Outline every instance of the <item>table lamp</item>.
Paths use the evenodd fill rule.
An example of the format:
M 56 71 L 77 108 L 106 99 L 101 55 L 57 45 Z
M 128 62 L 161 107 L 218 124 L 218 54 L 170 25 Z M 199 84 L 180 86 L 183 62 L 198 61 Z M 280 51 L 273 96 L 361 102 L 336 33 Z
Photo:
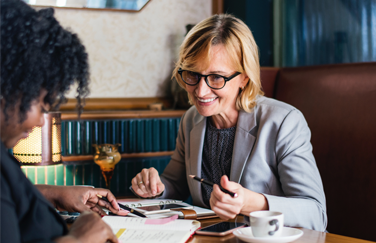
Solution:
M 39 166 L 50 165 L 54 165 L 62 163 L 62 159 L 61 155 L 62 151 L 61 146 L 61 116 L 60 112 L 51 112 L 44 114 L 45 124 L 41 127 L 34 127 L 32 131 L 27 138 L 21 140 L 17 143 L 13 149 L 13 153 L 14 157 L 24 165 L 35 165 Z

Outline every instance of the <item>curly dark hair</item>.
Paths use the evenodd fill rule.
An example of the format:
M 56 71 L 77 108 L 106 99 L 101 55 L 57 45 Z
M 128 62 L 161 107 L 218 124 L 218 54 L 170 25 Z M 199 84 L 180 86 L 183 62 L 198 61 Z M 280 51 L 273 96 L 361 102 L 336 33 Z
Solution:
M 77 82 L 77 106 L 79 114 L 83 111 L 84 99 L 89 94 L 88 83 L 89 70 L 88 63 L 88 56 L 77 35 L 67 30 L 63 29 L 59 23 L 54 17 L 54 9 L 50 8 L 37 11 L 33 9 L 21 0 L 1 0 L 1 96 L 5 101 L 4 115 L 8 122 L 8 111 L 13 110 L 17 102 L 20 102 L 20 111 L 19 109 L 20 122 L 24 121 L 26 117 L 26 112 L 30 109 L 31 103 L 39 97 L 42 87 L 48 91 L 44 101 L 56 110 L 60 104 L 66 101 L 66 94 L 73 83 Z

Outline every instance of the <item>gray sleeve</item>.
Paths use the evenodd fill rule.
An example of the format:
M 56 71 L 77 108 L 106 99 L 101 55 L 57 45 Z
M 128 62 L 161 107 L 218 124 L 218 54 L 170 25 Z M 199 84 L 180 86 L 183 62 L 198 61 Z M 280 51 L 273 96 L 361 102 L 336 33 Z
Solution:
M 312 146 L 310 142 L 311 135 L 310 130 L 301 112 L 297 110 L 292 110 L 285 118 L 280 127 L 276 139 L 275 152 L 277 157 L 279 178 L 285 197 L 269 195 L 264 194 L 268 200 L 269 206 L 269 210 L 283 212 L 285 216 L 285 226 L 303 227 L 319 231 L 325 231 L 327 224 L 326 205 L 325 196 L 321 179 L 315 160 L 312 153 Z
M 182 200 L 186 200 L 190 194 L 188 185 L 187 180 L 185 160 L 185 131 L 184 120 L 186 113 L 182 117 L 179 127 L 178 135 L 176 141 L 176 147 L 174 152 L 169 163 L 166 167 L 164 171 L 161 176 L 161 181 L 165 186 L 165 190 L 163 194 L 160 198 L 166 198 Z

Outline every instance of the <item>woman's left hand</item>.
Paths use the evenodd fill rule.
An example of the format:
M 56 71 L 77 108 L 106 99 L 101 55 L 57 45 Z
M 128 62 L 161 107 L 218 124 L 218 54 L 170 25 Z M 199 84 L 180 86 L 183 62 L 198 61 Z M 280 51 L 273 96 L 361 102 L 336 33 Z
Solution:
M 264 210 L 268 210 L 268 204 L 266 199 L 263 195 L 249 190 L 243 187 L 239 184 L 235 182 L 229 181 L 228 177 L 226 175 L 222 176 L 220 183 L 222 187 L 228 190 L 237 194 L 237 197 L 232 197 L 228 194 L 221 191 L 218 185 L 213 185 L 213 190 L 211 194 L 210 203 L 211 209 L 222 219 L 226 220 L 234 218 L 240 213 L 246 215 L 253 211 Z
M 126 215 L 130 212 L 121 209 L 118 205 L 115 197 L 109 190 L 100 188 L 96 188 L 80 186 L 58 186 L 38 185 L 37 187 L 42 193 L 59 211 L 80 212 L 91 210 L 105 216 L 105 212 L 100 208 L 102 207 L 106 208 L 115 214 L 122 215 Z M 100 199 L 97 195 L 100 195 L 107 198 L 109 202 Z

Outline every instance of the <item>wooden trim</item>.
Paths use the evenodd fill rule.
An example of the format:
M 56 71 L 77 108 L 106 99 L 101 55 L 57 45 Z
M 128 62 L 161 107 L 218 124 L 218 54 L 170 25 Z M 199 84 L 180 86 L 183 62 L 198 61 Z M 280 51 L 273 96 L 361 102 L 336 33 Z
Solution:
M 149 109 L 149 105 L 155 103 L 162 103 L 164 109 L 168 109 L 172 107 L 172 98 L 148 97 L 146 98 L 86 98 L 85 103 L 84 110 L 136 110 Z M 76 110 L 76 99 L 68 99 L 68 102 L 60 106 L 60 111 L 72 111 Z
M 162 111 L 140 110 L 137 111 L 97 111 L 85 112 L 79 117 L 83 120 L 92 120 L 115 119 L 122 119 L 143 118 L 153 118 L 176 117 L 181 117 L 187 110 L 166 110 Z M 64 112 L 60 115 L 62 120 L 78 120 L 77 112 Z
M 162 152 L 155 152 L 135 153 L 125 153 L 121 154 L 121 158 L 124 159 L 136 158 L 151 157 L 171 156 L 173 153 L 173 151 L 166 151 Z M 79 155 L 75 156 L 62 156 L 62 160 L 64 163 L 67 162 L 86 161 L 93 161 L 93 155 Z
M 213 16 L 215 14 L 220 14 L 224 13 L 224 0 L 212 0 L 212 12 Z

